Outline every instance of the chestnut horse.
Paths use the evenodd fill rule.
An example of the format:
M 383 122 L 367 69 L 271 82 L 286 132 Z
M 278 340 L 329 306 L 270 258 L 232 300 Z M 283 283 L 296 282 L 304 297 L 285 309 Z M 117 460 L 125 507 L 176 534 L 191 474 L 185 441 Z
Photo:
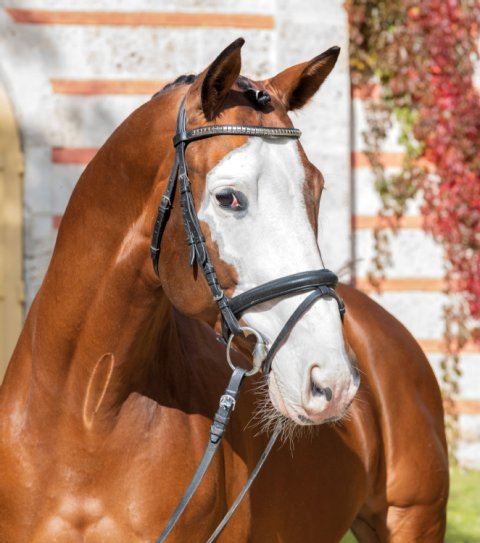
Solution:
M 82 174 L 63 218 L 49 269 L 31 308 L 0 391 L 0 541 L 10 543 L 153 542 L 165 526 L 202 456 L 219 398 L 230 376 L 223 345 L 217 341 L 221 318 L 209 287 L 196 266 L 191 269 L 177 192 L 162 239 L 158 276 L 149 258 L 151 232 L 174 158 L 173 140 L 177 112 L 185 96 L 187 128 L 219 123 L 291 128 L 288 112 L 302 107 L 318 89 L 336 63 L 338 47 L 262 82 L 240 76 L 242 39 L 228 46 L 201 75 L 180 77 L 132 114 L 111 136 Z M 313 429 L 293 437 L 293 447 L 276 445 L 256 481 L 218 540 L 228 542 L 338 542 L 350 527 L 361 542 L 443 542 L 448 485 L 448 468 L 441 397 L 434 375 L 421 349 L 401 324 L 369 298 L 349 286 L 337 287 L 347 306 L 343 325 L 334 298 L 322 298 L 302 317 L 276 355 L 269 377 L 251 377 L 244 386 L 224 441 L 197 492 L 168 540 L 183 542 L 205 542 L 247 479 L 269 437 L 250 421 L 264 417 L 268 427 L 276 416 Z M 323 267 L 315 236 L 323 178 L 307 158 L 298 140 L 221 134 L 189 144 L 186 155 L 196 209 L 221 286 L 229 297 L 282 276 Z M 306 294 L 297 294 L 263 304 L 244 313 L 242 323 L 253 327 L 268 340 L 274 339 Z M 237 363 L 250 364 L 244 345 L 238 345 Z M 356 366 L 362 375 L 359 392 Z

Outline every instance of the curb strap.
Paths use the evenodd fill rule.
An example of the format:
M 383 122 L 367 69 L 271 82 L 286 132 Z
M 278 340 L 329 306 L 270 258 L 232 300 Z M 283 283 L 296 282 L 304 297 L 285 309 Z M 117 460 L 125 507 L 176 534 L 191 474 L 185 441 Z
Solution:
M 226 388 L 220 399 L 219 406 L 215 415 L 210 431 L 210 438 L 203 456 L 184 494 L 163 531 L 157 539 L 155 543 L 163 543 L 167 538 L 198 488 L 204 476 L 218 449 L 225 431 L 230 419 L 230 416 L 235 407 L 236 400 L 247 370 L 237 367 L 234 371 Z
M 280 420 L 276 425 L 273 433 L 265 449 L 261 455 L 255 467 L 250 474 L 247 481 L 232 505 L 206 543 L 213 543 L 219 535 L 243 499 L 258 474 L 283 428 L 283 424 Z

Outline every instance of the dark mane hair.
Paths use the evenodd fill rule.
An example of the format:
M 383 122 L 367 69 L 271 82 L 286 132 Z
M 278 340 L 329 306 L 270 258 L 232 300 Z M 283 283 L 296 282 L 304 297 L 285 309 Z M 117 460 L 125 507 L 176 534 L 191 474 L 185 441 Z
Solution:
M 155 93 L 152 97 L 153 98 L 157 96 L 168 92 L 179 86 L 183 85 L 187 85 L 193 83 L 197 78 L 199 74 L 185 74 L 178 77 L 172 82 L 168 83 L 161 89 Z
M 270 96 L 266 91 L 258 90 L 250 80 L 244 76 L 239 76 L 236 82 L 239 88 L 243 90 L 251 102 L 259 106 L 264 106 L 270 102 Z M 197 78 L 199 74 L 185 74 L 176 78 L 174 81 L 167 84 L 160 90 L 153 95 L 152 98 L 162 95 L 180 86 L 193 83 Z

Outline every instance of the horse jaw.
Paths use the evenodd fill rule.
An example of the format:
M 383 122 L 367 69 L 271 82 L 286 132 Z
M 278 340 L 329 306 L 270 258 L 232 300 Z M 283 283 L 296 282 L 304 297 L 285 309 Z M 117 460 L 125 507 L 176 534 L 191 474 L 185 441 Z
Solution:
M 273 142 L 251 137 L 247 143 L 227 154 L 207 175 L 205 190 L 198 217 L 208 225 L 212 240 L 217 244 L 220 258 L 235 269 L 238 281 L 235 295 L 271 280 L 295 273 L 323 267 L 314 231 L 308 217 L 304 194 L 305 174 L 297 143 L 292 141 Z M 358 377 L 349 360 L 343 338 L 341 322 L 336 301 L 332 299 L 320 299 L 299 321 L 275 357 L 269 381 L 269 393 L 272 403 L 279 412 L 301 425 L 316 424 L 340 418 L 344 414 L 358 387 Z M 300 294 L 262 304 L 244 313 L 243 321 L 260 332 L 271 344 L 285 323 L 307 294 Z M 221 209 L 215 199 L 215 192 L 224 187 L 233 188 L 245 194 L 248 200 L 248 208 L 242 213 Z

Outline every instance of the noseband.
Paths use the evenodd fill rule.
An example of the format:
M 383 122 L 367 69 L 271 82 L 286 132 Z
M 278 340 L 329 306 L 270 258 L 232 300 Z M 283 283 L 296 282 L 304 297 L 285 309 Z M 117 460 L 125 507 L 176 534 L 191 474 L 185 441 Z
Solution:
M 299 139 L 302 133 L 299 129 L 287 127 L 271 127 L 240 125 L 208 125 L 186 131 L 185 95 L 182 101 L 178 113 L 175 136 L 173 140 L 175 151 L 174 163 L 158 211 L 153 230 L 150 250 L 154 271 L 158 274 L 161 241 L 170 212 L 178 178 L 180 186 L 180 201 L 183 223 L 189 248 L 189 263 L 191 267 L 196 262 L 202 271 L 220 311 L 222 322 L 222 332 L 221 341 L 227 345 L 227 360 L 234 370 L 222 397 L 210 431 L 210 439 L 203 457 L 179 504 L 156 543 L 164 543 L 198 487 L 219 446 L 234 407 L 244 376 L 252 375 L 262 367 L 265 376 L 270 372 L 273 359 L 295 325 L 309 308 L 322 297 L 330 297 L 336 300 L 342 320 L 345 312 L 344 303 L 334 290 L 339 279 L 331 270 L 323 269 L 295 273 L 260 285 L 231 298 L 226 296 L 220 284 L 203 235 L 195 208 L 187 168 L 185 153 L 188 144 L 197 140 L 222 135 L 240 135 L 278 139 L 282 138 Z M 261 338 L 260 334 L 252 328 L 240 325 L 239 320 L 244 312 L 255 306 L 277 298 L 311 292 L 300 304 L 288 320 L 266 353 L 258 359 L 258 349 Z M 248 372 L 242 368 L 233 366 L 230 357 L 230 349 L 233 337 L 243 335 L 243 331 L 252 331 L 257 337 L 257 346 L 254 352 L 254 368 Z M 213 542 L 221 531 L 250 487 L 282 429 L 282 424 L 278 422 L 267 446 L 239 495 L 207 543 Z

